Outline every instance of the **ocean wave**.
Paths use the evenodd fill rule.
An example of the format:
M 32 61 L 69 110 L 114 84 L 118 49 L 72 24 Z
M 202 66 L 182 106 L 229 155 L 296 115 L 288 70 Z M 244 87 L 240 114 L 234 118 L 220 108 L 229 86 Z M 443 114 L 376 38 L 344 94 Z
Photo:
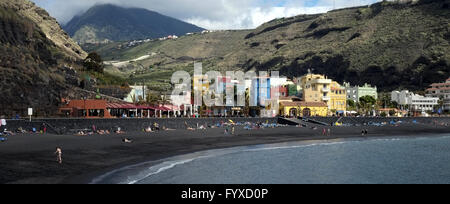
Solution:
M 127 182 L 129 184 L 135 184 L 141 181 L 146 178 L 149 178 L 150 176 L 158 174 L 165 171 L 173 168 L 179 165 L 183 165 L 184 164 L 189 163 L 195 160 L 204 157 L 200 157 L 198 158 L 190 159 L 178 161 L 173 161 L 165 162 L 159 165 L 151 167 L 148 169 L 149 173 L 148 173 L 144 176 L 138 179 L 137 179 Z
M 317 141 L 307 141 L 283 143 L 264 145 L 259 145 L 212 150 L 203 151 L 179 156 L 174 157 L 163 160 L 146 162 L 135 165 L 131 165 L 120 169 L 115 170 L 94 179 L 91 183 L 94 184 L 107 182 L 108 180 L 112 178 L 121 180 L 119 184 L 136 184 L 146 179 L 181 165 L 183 165 L 202 159 L 218 157 L 232 154 L 236 154 L 244 152 L 252 152 L 265 151 L 289 149 L 305 148 L 309 147 L 324 146 L 330 146 L 354 143 L 379 142 L 388 141 L 398 141 L 416 139 L 426 139 L 430 137 L 419 137 L 421 136 L 413 138 L 407 137 L 383 138 L 370 138 L 348 139 L 327 140 Z M 447 134 L 436 138 L 444 138 L 442 139 L 450 138 Z M 121 177 L 120 175 L 126 175 Z

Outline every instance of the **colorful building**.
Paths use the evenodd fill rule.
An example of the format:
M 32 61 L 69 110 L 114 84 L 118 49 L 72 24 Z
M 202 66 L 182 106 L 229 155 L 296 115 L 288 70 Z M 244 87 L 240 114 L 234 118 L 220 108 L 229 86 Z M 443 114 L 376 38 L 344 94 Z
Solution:
M 249 97 L 251 98 L 250 105 L 256 107 L 256 106 L 265 107 L 266 105 L 266 101 L 271 99 L 271 78 L 269 77 L 257 77 L 252 79 L 251 90 L 251 95 L 255 96 L 253 97 Z
M 59 109 L 59 114 L 62 115 L 69 117 L 95 118 L 110 118 L 112 117 L 107 109 L 107 101 L 105 100 L 64 100 L 65 105 L 64 105 L 60 108 Z
M 325 102 L 328 106 L 329 114 L 332 115 L 337 113 L 344 114 L 346 111 L 346 97 L 345 87 L 343 87 L 338 83 L 330 79 L 325 76 L 316 74 L 308 74 L 296 80 L 301 85 L 302 89 L 302 97 L 303 101 L 308 102 Z M 337 112 L 331 112 L 332 110 Z
M 311 116 L 326 117 L 328 114 L 328 106 L 326 103 L 322 102 L 313 102 L 293 101 L 281 101 L 280 104 L 280 115 L 287 117 L 313 117 Z
M 346 89 L 347 98 L 348 100 L 352 100 L 356 102 L 359 102 L 359 99 L 362 97 L 367 96 L 371 96 L 375 99 L 378 99 L 378 96 L 377 87 L 373 87 L 370 85 L 366 83 L 364 86 L 351 86 L 350 83 L 344 83 L 344 85 Z
M 346 113 L 347 103 L 347 96 L 345 87 L 341 86 L 338 82 L 333 81 L 331 85 L 331 90 L 329 94 L 330 98 L 328 102 L 328 106 L 331 112 L 331 114 L 344 114 Z M 336 111 L 336 113 L 333 112 Z

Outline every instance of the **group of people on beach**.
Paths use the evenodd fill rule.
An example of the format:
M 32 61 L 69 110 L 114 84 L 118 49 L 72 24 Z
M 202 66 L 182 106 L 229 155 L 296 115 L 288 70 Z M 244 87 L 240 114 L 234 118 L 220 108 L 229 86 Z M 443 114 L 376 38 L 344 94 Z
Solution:
M 78 136 L 82 136 L 93 135 L 97 134 L 98 135 L 109 135 L 113 132 L 117 134 L 124 134 L 125 132 L 119 127 L 117 127 L 114 131 L 111 131 L 107 129 L 106 130 L 102 129 L 96 129 L 98 128 L 94 125 L 92 125 L 91 129 L 78 130 L 75 135 Z
M 332 129 L 328 128 L 329 129 L 323 128 L 322 132 L 322 136 L 331 136 L 331 130 Z

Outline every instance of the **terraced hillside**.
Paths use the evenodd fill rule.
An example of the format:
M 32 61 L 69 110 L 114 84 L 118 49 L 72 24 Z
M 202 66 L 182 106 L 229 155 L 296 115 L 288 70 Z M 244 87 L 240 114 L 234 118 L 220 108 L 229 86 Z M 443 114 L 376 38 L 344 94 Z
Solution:
M 126 61 L 148 55 L 149 57 L 139 61 L 132 61 L 121 67 L 109 67 L 109 72 L 126 77 L 131 77 L 129 81 L 169 86 L 168 79 L 174 70 L 192 70 L 194 61 L 203 62 L 204 69 L 225 70 L 280 70 L 282 74 L 291 77 L 303 75 L 311 68 L 317 73 L 322 73 L 341 82 L 346 81 L 356 84 L 370 83 L 385 91 L 401 88 L 416 90 L 424 89 L 428 84 L 445 80 L 450 74 L 450 0 L 422 0 L 415 3 L 404 3 L 384 2 L 365 7 L 342 9 L 318 15 L 303 15 L 290 18 L 277 19 L 267 23 L 254 30 L 224 31 L 186 36 L 176 40 L 154 41 L 129 48 L 123 43 L 116 43 L 93 49 L 102 54 L 104 58 L 111 60 Z

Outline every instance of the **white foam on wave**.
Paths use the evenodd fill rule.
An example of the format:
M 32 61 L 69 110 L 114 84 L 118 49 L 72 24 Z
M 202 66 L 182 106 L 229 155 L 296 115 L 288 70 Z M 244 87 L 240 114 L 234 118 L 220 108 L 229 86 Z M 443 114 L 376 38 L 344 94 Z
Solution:
M 159 165 L 154 166 L 149 168 L 149 171 L 151 171 L 144 176 L 138 179 L 133 180 L 127 183 L 130 184 L 135 184 L 141 181 L 146 178 L 150 177 L 150 176 L 158 174 L 165 171 L 173 168 L 179 165 L 181 165 L 189 163 L 200 158 L 195 158 L 197 159 L 190 159 L 178 161 L 175 161 L 165 162 Z
M 254 149 L 246 150 L 242 150 L 245 152 L 251 152 L 262 151 L 275 150 L 290 149 L 294 149 L 307 147 L 322 146 L 326 146 L 344 144 L 348 142 L 325 142 L 323 143 L 317 143 L 311 144 L 297 145 L 281 146 L 267 147 L 263 147 Z

